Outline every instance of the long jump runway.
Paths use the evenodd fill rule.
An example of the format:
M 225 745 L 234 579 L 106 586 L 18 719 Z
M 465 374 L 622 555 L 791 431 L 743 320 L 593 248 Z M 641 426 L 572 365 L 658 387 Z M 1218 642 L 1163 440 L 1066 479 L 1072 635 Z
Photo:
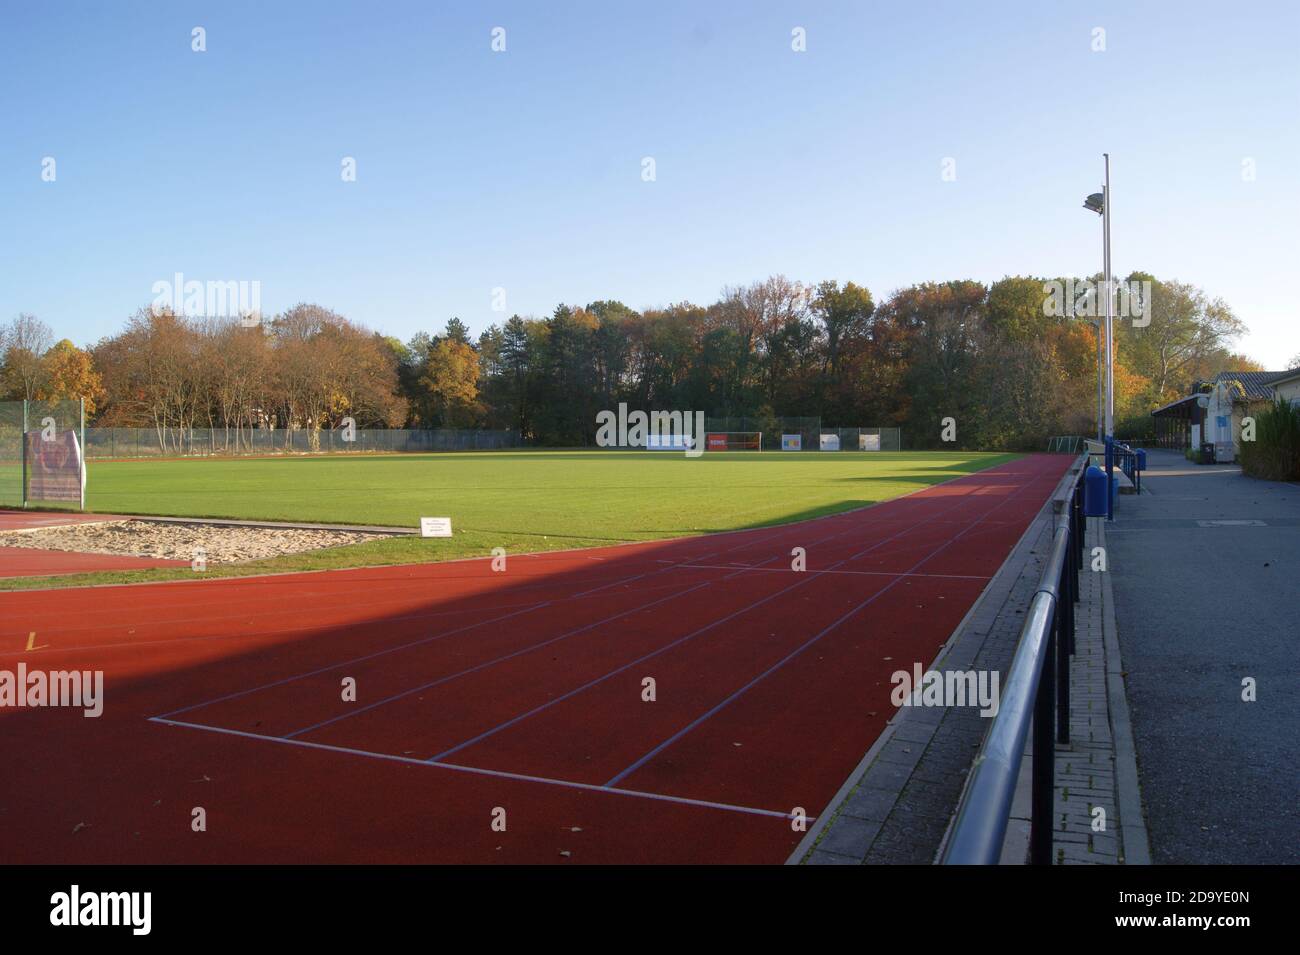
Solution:
M 7 862 L 437 862 L 441 863 L 782 862 L 802 837 L 796 820 L 819 815 L 892 716 L 890 673 L 929 664 L 1032 520 L 1070 463 L 1067 456 L 1034 455 L 866 509 L 781 527 L 593 550 L 459 562 L 266 577 L 0 594 L 0 671 L 103 671 L 103 713 L 92 719 L 76 708 L 0 708 L 0 858 Z

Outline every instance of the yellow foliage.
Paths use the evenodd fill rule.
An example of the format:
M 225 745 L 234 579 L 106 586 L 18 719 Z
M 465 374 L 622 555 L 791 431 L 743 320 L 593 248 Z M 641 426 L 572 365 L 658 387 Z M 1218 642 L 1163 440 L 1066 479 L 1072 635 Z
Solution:
M 41 400 L 74 400 L 84 397 L 86 417 L 92 416 L 106 395 L 101 376 L 94 368 L 92 358 L 88 353 L 77 348 L 70 340 L 64 339 L 55 344 L 43 357 L 45 380 L 37 395 Z

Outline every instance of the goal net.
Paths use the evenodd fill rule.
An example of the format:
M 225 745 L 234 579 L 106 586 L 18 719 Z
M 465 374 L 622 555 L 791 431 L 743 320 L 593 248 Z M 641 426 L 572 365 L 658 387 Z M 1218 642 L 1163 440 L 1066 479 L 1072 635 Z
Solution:
M 756 431 L 747 432 L 706 432 L 705 448 L 708 451 L 761 451 L 762 432 Z

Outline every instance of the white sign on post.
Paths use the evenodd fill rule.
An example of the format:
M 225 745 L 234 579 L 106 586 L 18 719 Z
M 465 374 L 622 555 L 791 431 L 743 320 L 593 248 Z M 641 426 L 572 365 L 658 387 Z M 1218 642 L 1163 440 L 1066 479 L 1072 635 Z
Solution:
M 435 537 L 452 537 L 451 517 L 421 517 L 420 522 L 421 536 L 426 538 Z

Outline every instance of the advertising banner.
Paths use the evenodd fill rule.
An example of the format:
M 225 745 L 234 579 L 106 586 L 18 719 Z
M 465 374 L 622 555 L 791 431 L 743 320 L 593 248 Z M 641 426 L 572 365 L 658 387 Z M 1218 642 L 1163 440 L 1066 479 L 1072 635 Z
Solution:
M 40 431 L 30 431 L 25 435 L 27 446 L 26 453 L 28 473 L 28 486 L 27 497 L 32 500 L 80 502 L 84 477 L 81 450 L 74 430 L 65 429 L 51 434 Z

